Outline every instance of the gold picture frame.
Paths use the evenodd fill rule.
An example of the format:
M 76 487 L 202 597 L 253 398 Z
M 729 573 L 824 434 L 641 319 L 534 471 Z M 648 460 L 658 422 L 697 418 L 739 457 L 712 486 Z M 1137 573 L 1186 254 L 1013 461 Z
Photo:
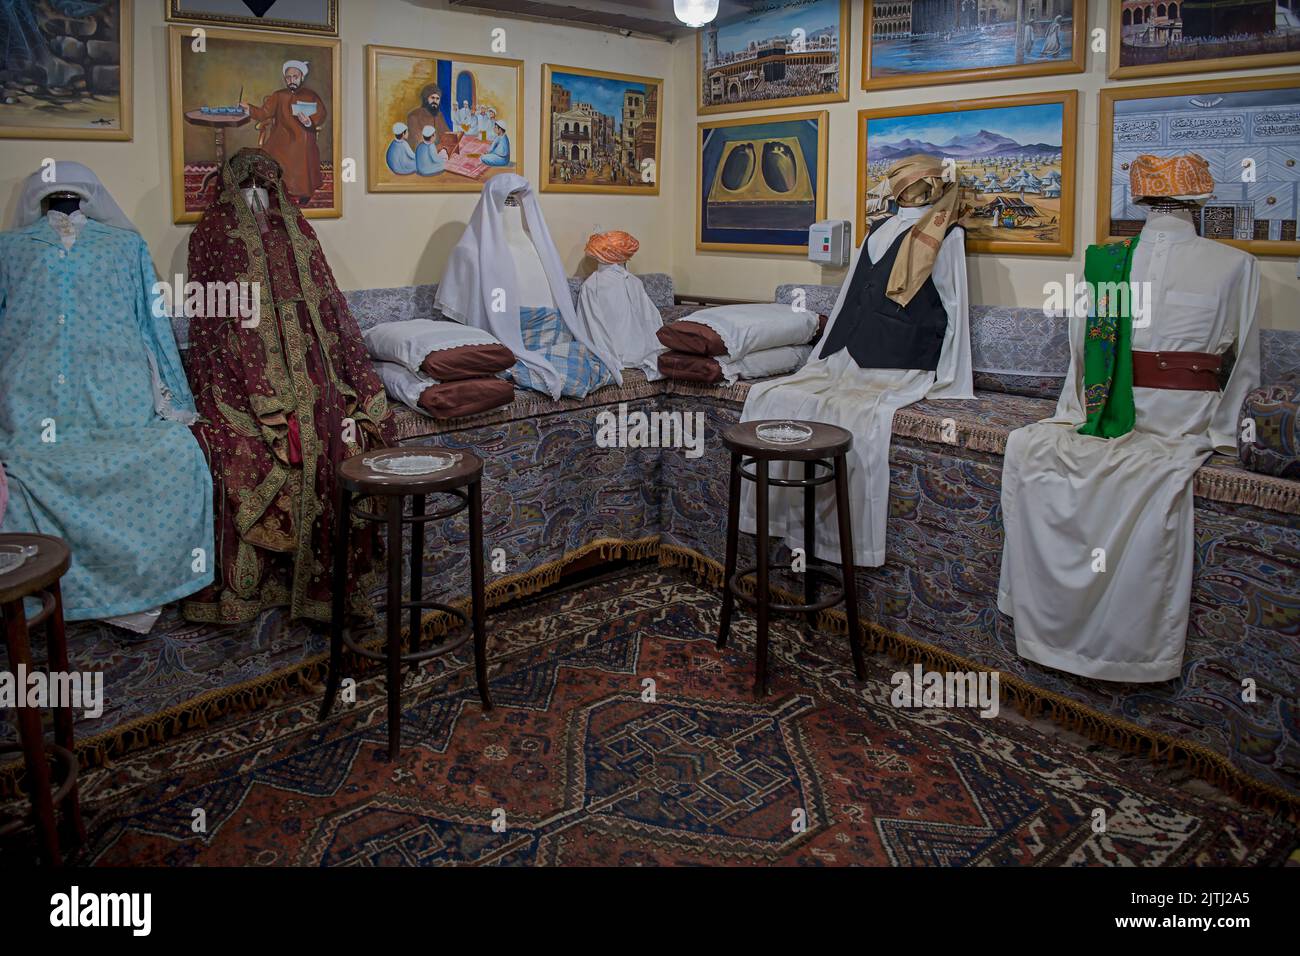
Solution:
M 231 13 L 193 12 L 181 8 L 182 0 L 166 0 L 165 20 L 170 23 L 192 23 L 207 26 L 300 33 L 334 37 L 339 37 L 339 11 L 338 0 L 319 0 L 326 8 L 326 22 L 322 24 L 309 21 L 297 21 L 271 17 L 260 17 Z
M 858 112 L 858 154 L 855 222 L 859 246 L 869 233 L 866 200 L 871 188 L 870 129 L 872 121 L 885 121 L 963 113 L 984 113 L 971 121 L 971 125 L 983 130 L 998 123 L 998 118 L 987 111 L 1020 110 L 1032 107 L 1060 107 L 1060 127 L 1059 191 L 1055 224 L 1042 224 L 1038 205 L 1027 201 L 1024 192 L 1020 193 L 1020 205 L 1028 204 L 1040 222 L 1037 228 L 1028 224 L 1035 216 L 1026 215 L 1023 229 L 1039 229 L 1039 235 L 1054 233 L 1056 238 L 1006 239 L 985 237 L 982 233 L 1022 228 L 1013 209 L 1008 215 L 1011 226 L 1001 226 L 996 208 L 989 229 L 967 227 L 967 253 L 1007 254 L 1041 256 L 1071 256 L 1074 249 L 1074 206 L 1077 193 L 1077 160 L 1078 90 L 1064 90 L 1047 92 L 862 110 Z M 990 187 L 983 195 L 995 197 L 976 206 L 981 211 L 995 206 L 1004 191 Z M 988 175 L 997 176 L 989 167 L 997 167 L 996 162 L 977 163 Z M 876 161 L 879 168 L 902 156 L 889 155 Z M 1044 187 L 1039 203 L 1050 212 L 1051 207 Z M 1052 164 L 1028 162 L 1022 168 L 1043 168 Z M 936 147 L 932 154 L 946 159 L 943 148 Z M 1049 122 L 1053 110 L 1047 110 L 1041 122 Z M 1007 155 L 1018 155 L 1012 146 L 1007 146 Z M 959 176 L 962 168 L 959 156 L 956 160 Z M 954 123 L 952 135 L 956 136 L 959 127 Z M 1029 149 L 1040 144 L 1025 144 Z
M 398 47 L 366 45 L 366 142 L 368 191 L 379 193 L 422 193 L 479 192 L 489 177 L 506 172 L 525 176 L 524 61 L 520 59 L 462 54 Z M 456 72 L 456 64 L 490 66 L 514 71 L 514 78 L 507 83 L 498 79 L 497 90 L 508 86 L 514 100 L 509 111 L 509 151 L 512 162 L 507 166 L 485 170 L 473 178 L 450 169 L 427 175 L 416 172 L 399 173 L 387 164 L 386 155 L 393 138 L 390 126 L 407 118 L 406 107 L 386 109 L 384 105 L 396 93 L 386 93 L 381 103 L 381 58 L 413 60 L 425 65 L 417 72 L 409 71 L 400 84 L 416 89 L 435 83 L 441 87 L 445 83 L 444 72 L 456 84 L 467 71 Z M 479 80 L 470 72 L 470 83 L 478 90 Z M 418 107 L 420 103 L 413 101 L 408 105 Z
M 304 59 L 309 65 L 319 61 L 319 51 L 328 51 L 329 99 L 322 96 L 319 70 L 310 70 L 306 81 L 326 106 L 325 124 L 329 126 L 329 171 L 332 179 L 325 204 L 301 208 L 306 218 L 338 218 L 342 216 L 342 127 L 341 40 L 333 38 L 255 31 L 205 28 L 203 53 L 193 52 L 194 38 L 189 27 L 174 24 L 168 28 L 169 77 L 170 155 L 174 223 L 198 222 L 205 207 L 196 200 L 203 194 L 200 185 L 219 173 L 223 161 L 245 146 L 258 146 L 266 136 L 248 113 L 230 115 L 224 123 L 221 116 L 199 116 L 200 100 L 189 103 L 191 94 L 186 85 L 186 50 L 204 70 L 219 68 L 220 45 L 230 43 L 229 55 L 240 57 L 229 78 L 196 77 L 199 86 L 243 91 L 244 101 L 252 103 L 259 89 L 247 86 L 255 67 L 280 74 L 283 59 Z M 212 166 L 215 161 L 215 171 L 187 173 L 187 165 Z M 214 148 L 211 152 L 197 144 L 205 137 L 212 137 Z M 195 202 L 189 202 L 187 183 L 193 181 Z
M 697 31 L 695 62 L 696 82 L 696 109 L 699 116 L 767 109 L 788 108 L 849 101 L 849 70 L 850 48 L 847 40 L 852 29 L 850 0 L 840 0 L 837 64 L 838 68 L 836 91 L 761 100 L 729 101 L 705 104 L 705 80 L 704 51 L 705 35 L 711 31 L 725 27 L 728 23 L 712 24 Z M 783 4 L 795 8 L 805 5 L 806 0 L 780 0 Z M 762 14 L 770 15 L 778 11 L 766 10 Z M 795 51 L 797 55 L 806 51 Z
M 1145 64 L 1122 65 L 1124 16 L 1126 12 L 1121 2 L 1112 2 L 1108 22 L 1111 41 L 1108 53 L 1108 78 L 1113 80 L 1180 75 L 1195 73 L 1250 69 L 1300 64 L 1300 50 L 1225 56 L 1176 62 L 1156 62 Z
M 541 192 L 658 196 L 660 192 L 660 171 L 662 162 L 663 102 L 664 79 L 574 67 L 566 67 L 547 63 L 542 66 L 542 118 L 539 156 Z M 584 162 L 579 151 L 584 148 L 580 140 L 575 140 L 571 147 L 578 155 L 562 159 L 556 154 L 553 128 L 556 104 L 551 93 L 555 75 L 611 81 L 615 93 L 620 83 L 644 87 L 647 107 L 642 124 L 649 118 L 654 124 L 654 144 L 650 167 L 645 166 L 645 157 L 639 157 L 634 147 L 630 171 L 625 157 L 619 163 L 630 183 L 622 186 L 615 182 L 599 182 L 599 172 L 595 182 L 577 182 L 557 180 L 555 166 L 556 161 Z M 649 114 L 648 103 L 653 100 L 654 105 L 653 118 Z M 615 176 L 612 162 L 610 176 Z
M 807 254 L 807 229 L 812 223 L 826 218 L 829 127 L 829 111 L 822 110 L 729 119 L 700 121 L 697 126 L 696 159 L 695 246 L 696 251 Z M 709 197 L 719 190 L 737 192 L 722 185 L 726 169 L 723 157 L 724 148 L 735 140 L 728 135 L 718 142 L 718 155 L 711 163 L 705 160 L 707 131 L 741 129 L 750 127 L 749 136 L 769 139 L 762 150 L 754 150 L 756 143 L 750 142 L 750 182 L 768 159 L 767 148 L 775 144 L 782 146 L 781 152 L 789 152 L 791 140 L 797 140 L 802 162 L 793 159 L 795 178 L 792 189 L 811 187 L 811 210 L 796 210 L 792 212 L 809 212 L 811 216 L 790 217 L 790 225 L 765 224 L 756 213 L 754 197 L 737 201 L 736 213 L 749 212 L 753 225 L 714 225 L 705 222 Z M 807 136 L 797 126 L 810 121 L 816 123 L 815 183 L 811 182 L 808 166 Z M 725 233 L 732 230 L 745 232 L 750 241 L 728 240 Z M 789 241 L 797 232 L 805 236 L 802 243 Z M 715 233 L 724 233 L 715 240 L 706 237 Z M 770 237 L 765 241 L 757 237 L 765 233 Z M 774 206 L 793 205 L 789 200 Z M 706 190 L 706 174 L 711 183 Z
M 1071 59 L 1050 62 L 996 66 L 977 66 L 968 68 L 882 76 L 872 74 L 873 37 L 874 12 L 872 0 L 863 0 L 862 51 L 861 89 L 866 90 L 895 89 L 959 83 L 1080 73 L 1086 69 L 1087 39 L 1087 0 L 1074 0 L 1071 29 Z
M 1135 233 L 1114 233 L 1111 213 L 1116 179 L 1127 171 L 1115 169 L 1115 123 L 1117 103 L 1139 100 L 1174 98 L 1187 98 L 1190 108 L 1187 113 L 1203 119 L 1217 107 L 1229 118 L 1244 117 L 1252 105 L 1248 103 L 1214 103 L 1215 95 L 1263 93 L 1275 90 L 1296 89 L 1294 109 L 1300 109 L 1300 79 L 1292 75 L 1271 75 L 1266 76 L 1104 88 L 1100 89 L 1096 241 L 1100 243 L 1118 240 Z M 1213 236 L 1216 240 L 1256 255 L 1293 257 L 1300 256 L 1300 239 L 1241 239 Z M 1202 153 L 1212 166 L 1217 165 L 1214 149 L 1222 149 L 1227 155 L 1223 159 L 1235 165 L 1244 153 L 1242 143 L 1233 142 L 1221 147 L 1182 140 L 1178 150 Z M 1300 162 L 1300 138 L 1298 134 L 1292 144 L 1270 143 L 1266 148 L 1275 153 L 1290 153 L 1290 162 Z M 1230 203 L 1216 202 L 1218 189 L 1216 185 L 1216 196 L 1206 202 L 1205 208 L 1228 207 Z M 1276 103 L 1260 103 L 1252 107 L 1263 110 L 1276 110 Z M 1154 152 L 1170 152 L 1157 146 L 1149 148 Z M 1270 165 L 1261 161 L 1257 168 L 1267 170 Z M 1176 115 L 1162 109 L 1162 116 Z M 1251 124 L 1243 123 L 1243 131 Z
M 112 129 L 98 129 L 63 126 L 21 125 L 0 125 L 0 139 L 29 139 L 99 141 L 133 141 L 133 79 L 134 71 L 133 48 L 134 25 L 132 0 L 119 0 L 119 57 L 118 61 L 119 89 L 116 99 L 117 127 Z M 94 123 L 102 122 L 105 117 L 99 117 Z M 11 105 L 2 108 L 6 110 L 13 109 Z

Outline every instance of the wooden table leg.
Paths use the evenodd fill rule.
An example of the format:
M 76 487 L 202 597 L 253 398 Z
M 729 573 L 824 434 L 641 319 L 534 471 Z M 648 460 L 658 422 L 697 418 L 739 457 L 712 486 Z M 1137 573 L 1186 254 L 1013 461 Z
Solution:
M 487 658 L 485 620 L 485 602 L 483 524 L 481 481 L 474 481 L 469 488 L 470 502 L 469 519 L 472 602 L 473 643 L 476 681 L 484 710 L 492 709 L 487 674 Z
M 769 536 L 768 532 L 769 464 L 766 459 L 756 459 L 755 466 L 757 477 L 757 505 L 756 509 L 757 535 L 757 568 L 755 593 L 757 626 L 755 696 L 762 697 L 766 695 L 768 687 L 769 575 Z
M 410 601 L 415 602 L 422 600 L 422 577 L 424 538 L 424 523 L 419 520 L 425 513 L 425 495 L 415 493 L 412 497 L 412 517 L 416 520 L 412 521 L 410 562 Z M 408 645 L 411 653 L 417 653 L 420 648 L 422 623 L 422 609 L 414 606 L 410 611 Z
M 841 564 L 848 635 L 854 666 L 854 673 L 858 680 L 865 680 L 866 670 L 861 643 L 853 541 L 847 480 L 847 465 L 846 456 L 842 454 L 836 457 L 834 462 L 838 527 L 841 555 Z
M 40 710 L 23 705 L 15 708 L 29 789 L 41 849 L 49 866 L 58 867 L 63 864 L 53 806 L 50 771 L 45 749 Z M 9 664 L 16 674 L 21 666 L 27 672 L 33 670 L 26 619 L 22 598 L 0 608 L 3 618 Z
M 335 504 L 334 555 L 332 577 L 332 608 L 330 630 L 330 660 L 325 695 L 317 718 L 322 721 L 330 714 L 340 687 L 342 666 L 343 636 L 347 613 L 347 580 L 349 537 L 352 497 L 351 493 L 340 485 L 336 487 Z
M 726 552 L 722 593 L 722 601 L 717 642 L 718 649 L 725 649 L 734 608 L 734 597 L 730 589 L 729 582 L 736 571 L 738 548 L 738 526 L 742 477 L 741 472 L 742 455 L 732 451 L 731 458 L 726 538 Z
M 54 609 L 47 623 L 47 637 L 50 672 L 70 673 L 60 582 L 56 581 L 48 589 L 54 601 Z M 69 834 L 76 845 L 84 844 L 86 837 L 79 800 L 77 783 L 65 797 L 61 809 Z M 54 707 L 55 741 L 75 755 L 73 716 L 70 705 Z
M 389 759 L 395 761 L 400 751 L 400 746 L 402 647 L 401 640 L 402 562 L 402 495 L 387 497 L 387 541 L 388 575 L 386 618 L 387 632 L 387 702 Z
M 814 560 L 816 533 L 816 487 L 809 485 L 804 490 L 804 600 L 808 605 L 816 602 L 817 588 L 816 579 L 812 571 Z M 816 477 L 816 462 L 808 461 L 804 465 L 804 481 L 811 481 Z M 810 631 L 816 627 L 817 611 L 808 611 L 805 616 Z

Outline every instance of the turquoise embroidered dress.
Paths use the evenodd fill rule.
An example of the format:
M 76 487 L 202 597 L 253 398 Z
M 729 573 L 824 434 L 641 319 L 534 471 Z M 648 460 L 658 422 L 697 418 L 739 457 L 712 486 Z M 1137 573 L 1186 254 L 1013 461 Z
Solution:
M 151 291 L 156 278 L 146 244 L 137 233 L 93 220 L 86 222 L 71 248 L 65 248 L 48 218 L 0 235 L 0 457 L 8 476 L 10 499 L 0 532 L 38 532 L 65 538 L 72 551 L 72 565 L 61 586 L 67 620 L 95 619 L 143 612 L 193 593 L 212 582 L 213 530 L 211 477 L 202 451 L 185 423 L 195 409 L 167 316 L 155 316 Z

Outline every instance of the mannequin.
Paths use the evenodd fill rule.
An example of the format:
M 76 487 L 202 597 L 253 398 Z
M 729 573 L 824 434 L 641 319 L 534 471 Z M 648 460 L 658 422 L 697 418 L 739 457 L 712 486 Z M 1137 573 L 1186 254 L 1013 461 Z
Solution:
M 663 325 L 662 317 L 650 299 L 640 279 L 628 271 L 624 264 L 639 250 L 639 242 L 625 231 L 612 231 L 591 235 L 585 247 L 586 253 L 598 263 L 596 270 L 586 280 L 580 290 L 577 307 L 578 313 L 616 356 L 622 368 L 641 368 L 649 381 L 660 378 L 657 359 L 663 348 L 655 334 Z
M 1054 417 L 1010 433 L 1005 453 L 1002 492 L 1005 535 L 998 604 L 1014 620 L 1018 654 L 1043 665 L 1103 681 L 1156 682 L 1179 677 L 1188 622 L 1194 560 L 1193 475 L 1215 449 L 1235 451 L 1238 412 L 1247 392 L 1258 384 L 1260 365 L 1255 313 L 1259 283 L 1258 262 L 1242 251 L 1196 235 L 1193 209 L 1214 191 L 1206 161 L 1192 154 L 1182 158 L 1140 157 L 1131 165 L 1132 190 L 1151 210 L 1137 239 L 1088 249 L 1086 264 L 1132 262 L 1128 278 L 1147 299 L 1140 313 L 1111 315 L 1099 297 L 1087 319 L 1071 319 L 1071 364 Z M 1218 371 L 1224 354 L 1235 347 L 1238 357 L 1226 385 Z M 1109 366 L 1093 361 L 1099 353 L 1113 358 Z
M 923 398 L 973 398 L 964 235 L 958 222 L 959 198 L 957 184 L 944 181 L 939 159 L 914 155 L 895 164 L 887 174 L 899 212 L 877 224 L 856 254 L 819 348 L 804 368 L 788 377 L 755 385 L 750 391 L 740 420 L 799 419 L 833 423 L 854 432 L 854 442 L 848 457 L 855 565 L 874 567 L 884 563 L 889 491 L 888 460 L 893 412 Z M 770 487 L 769 531 L 793 549 L 804 542 L 802 490 Z M 826 486 L 818 489 L 815 546 L 818 559 L 839 562 L 840 553 L 833 497 Z M 923 317 L 930 338 L 910 340 L 905 349 L 880 350 L 899 337 L 882 331 L 886 326 L 917 328 Z M 743 482 L 740 529 L 750 534 L 756 531 L 756 495 L 752 482 Z M 770 478 L 802 478 L 789 463 L 770 464 Z M 929 240 L 909 245 L 910 238 Z

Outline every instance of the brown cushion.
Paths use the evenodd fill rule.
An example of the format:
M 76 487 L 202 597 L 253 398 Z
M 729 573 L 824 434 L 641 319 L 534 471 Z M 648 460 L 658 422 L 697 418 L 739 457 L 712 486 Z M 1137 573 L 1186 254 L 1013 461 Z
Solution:
M 725 354 L 727 348 L 718 334 L 708 326 L 688 320 L 682 320 L 662 326 L 656 333 L 660 342 L 670 350 L 693 355 L 711 356 Z
M 430 377 L 445 382 L 493 376 L 512 367 L 517 362 L 514 353 L 503 344 L 486 345 L 467 345 L 430 352 L 421 364 L 422 371 Z
M 704 384 L 715 384 L 723 379 L 722 367 L 715 359 L 708 356 L 674 351 L 668 351 L 660 354 L 658 358 L 658 370 L 668 378 Z
M 514 401 L 514 388 L 511 383 L 499 378 L 473 378 L 441 383 L 429 387 L 421 393 L 419 403 L 421 408 L 436 418 L 454 418 L 475 414 L 509 404 Z

